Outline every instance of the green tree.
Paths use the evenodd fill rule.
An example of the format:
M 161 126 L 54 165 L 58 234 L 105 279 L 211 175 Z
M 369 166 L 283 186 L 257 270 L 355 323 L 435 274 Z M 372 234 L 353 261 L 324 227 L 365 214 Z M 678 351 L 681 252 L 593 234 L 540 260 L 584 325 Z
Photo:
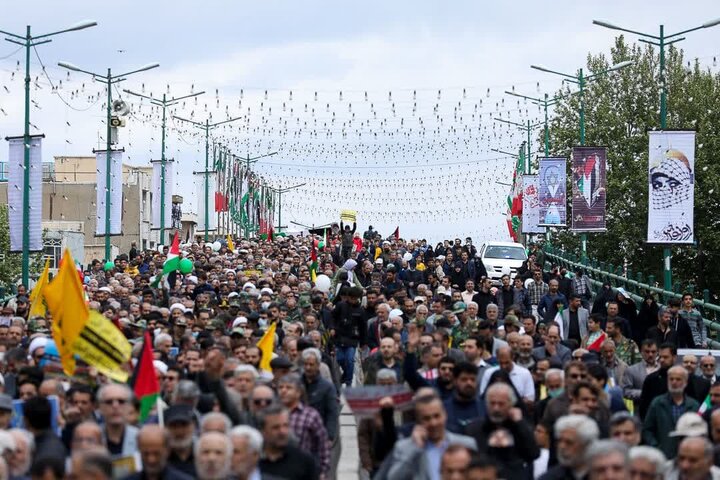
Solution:
M 15 288 L 21 278 L 22 270 L 22 257 L 21 253 L 10 253 L 9 214 L 8 204 L 0 205 L 0 252 L 4 252 L 4 256 L 0 261 L 0 287 L 7 293 L 15 292 Z M 39 252 L 30 254 L 30 275 L 31 279 L 36 279 L 39 275 L 43 268 L 44 264 L 42 252 Z M 43 231 L 43 244 L 45 239 L 46 231 Z
M 587 86 L 585 97 L 586 125 L 586 145 L 608 146 L 607 195 L 607 233 L 588 234 L 588 256 L 616 266 L 627 265 L 630 270 L 662 278 L 662 246 L 646 244 L 648 195 L 647 178 L 648 152 L 648 131 L 660 128 L 660 104 L 659 52 L 648 46 L 627 45 L 622 36 L 617 38 L 608 59 L 604 54 L 587 56 L 587 71 L 592 72 L 602 71 L 621 61 L 632 60 L 632 65 L 610 75 L 602 76 Z M 720 291 L 720 281 L 712 266 L 720 264 L 720 237 L 716 233 L 720 220 L 720 164 L 712 156 L 720 147 L 720 76 L 702 68 L 698 62 L 686 63 L 682 51 L 671 47 L 666 52 L 666 70 L 668 97 L 667 129 L 696 130 L 695 185 L 695 246 L 672 247 L 674 281 Z M 552 155 L 570 156 L 571 148 L 579 143 L 578 95 L 572 95 L 569 85 L 559 92 L 564 97 L 557 105 L 550 129 Z M 579 252 L 579 237 L 568 231 L 561 231 L 554 236 L 553 243 L 573 252 Z
M 7 204 L 0 205 L 0 252 L 4 252 L 4 257 L 0 263 L 0 287 L 8 291 L 15 286 L 21 275 L 22 267 L 22 255 L 17 253 L 10 253 L 10 240 L 8 215 L 9 209 Z

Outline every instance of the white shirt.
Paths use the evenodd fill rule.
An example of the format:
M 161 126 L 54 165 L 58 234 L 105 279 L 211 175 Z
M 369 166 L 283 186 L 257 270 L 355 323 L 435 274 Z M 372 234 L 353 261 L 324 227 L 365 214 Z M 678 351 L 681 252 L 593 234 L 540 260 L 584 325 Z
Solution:
M 509 375 L 511 381 L 521 398 L 531 401 L 535 401 L 535 388 L 531 373 L 528 369 L 517 364 L 513 363 L 513 368 Z M 481 381 L 480 390 L 481 394 L 484 393 L 488 385 L 489 380 L 494 372 L 500 369 L 499 365 L 486 370 Z
M 461 293 L 461 295 L 464 303 L 467 304 L 471 302 L 473 297 L 477 292 L 473 291 L 471 292 L 467 292 L 466 290 Z

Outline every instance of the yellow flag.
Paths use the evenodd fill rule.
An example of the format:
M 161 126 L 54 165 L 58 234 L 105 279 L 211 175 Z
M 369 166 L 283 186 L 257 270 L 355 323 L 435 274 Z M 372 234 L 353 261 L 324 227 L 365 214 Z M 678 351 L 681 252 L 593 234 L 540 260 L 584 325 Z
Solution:
M 259 341 L 258 340 L 257 346 L 262 353 L 262 358 L 260 364 L 260 370 L 271 371 L 270 362 L 272 359 L 272 354 L 274 350 L 276 326 L 278 324 L 274 322 L 270 326 Z
M 43 296 L 52 315 L 52 334 L 59 352 L 65 375 L 73 376 L 75 369 L 75 362 L 73 356 L 73 345 L 88 321 L 88 308 L 84 300 L 83 291 L 71 253 L 66 248 L 57 276 L 43 290 Z
M 227 247 L 233 254 L 235 251 L 234 244 L 232 240 L 231 235 L 228 234 L 226 238 L 227 243 Z
M 79 356 L 84 362 L 94 367 L 101 373 L 118 382 L 127 382 L 129 372 L 122 367 L 127 365 L 130 359 L 132 347 L 121 331 L 105 316 L 94 310 L 90 310 L 87 323 L 72 346 L 73 353 Z
M 43 318 L 46 314 L 46 309 L 43 291 L 48 282 L 49 274 L 49 266 L 50 260 L 47 259 L 42 273 L 32 291 L 29 298 L 31 306 L 28 318 L 32 318 L 38 316 Z

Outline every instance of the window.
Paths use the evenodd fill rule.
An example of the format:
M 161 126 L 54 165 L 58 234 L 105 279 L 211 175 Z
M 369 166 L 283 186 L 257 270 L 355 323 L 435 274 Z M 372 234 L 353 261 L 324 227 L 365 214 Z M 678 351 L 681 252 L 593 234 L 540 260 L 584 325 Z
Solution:
M 484 254 L 484 258 L 502 259 L 519 260 L 525 260 L 526 258 L 524 249 L 522 247 L 518 247 L 490 245 L 487 248 Z
M 46 238 L 44 242 L 43 249 L 43 264 L 46 259 L 50 259 L 50 264 L 49 268 L 54 269 L 59 268 L 59 264 L 62 257 L 62 242 L 60 238 L 55 239 L 51 238 Z

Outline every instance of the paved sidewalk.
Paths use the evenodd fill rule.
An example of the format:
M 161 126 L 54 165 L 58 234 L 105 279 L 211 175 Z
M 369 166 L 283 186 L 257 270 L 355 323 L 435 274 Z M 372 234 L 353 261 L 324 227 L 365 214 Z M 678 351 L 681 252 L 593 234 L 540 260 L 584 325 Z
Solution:
M 355 480 L 359 478 L 358 474 L 359 468 L 359 459 L 357 439 L 357 428 L 355 418 L 351 411 L 345 403 L 343 398 L 343 405 L 340 417 L 340 430 L 342 449 L 338 470 L 337 480 Z

